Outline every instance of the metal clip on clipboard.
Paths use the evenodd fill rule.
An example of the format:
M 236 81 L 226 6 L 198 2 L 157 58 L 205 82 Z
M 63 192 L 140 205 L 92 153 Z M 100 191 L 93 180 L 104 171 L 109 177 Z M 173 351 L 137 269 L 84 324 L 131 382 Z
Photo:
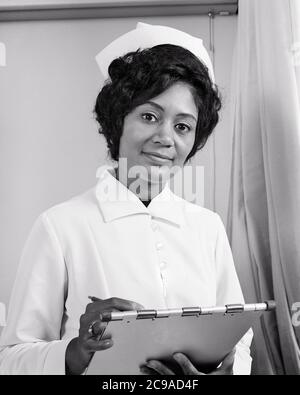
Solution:
M 182 314 L 183 318 L 185 316 L 199 316 L 197 315 L 201 314 L 201 308 L 199 307 L 185 307 L 187 308 L 182 308 Z
M 157 316 L 157 310 L 138 310 L 136 319 L 155 319 Z
M 236 314 L 245 312 L 250 311 L 271 311 L 276 309 L 276 305 L 275 301 L 265 301 L 267 302 L 252 304 L 230 304 L 226 305 L 226 313 L 229 314 Z
M 202 307 L 197 306 L 174 309 L 148 309 L 135 311 L 119 312 L 106 312 L 101 315 L 103 321 L 121 321 L 125 319 L 137 319 L 135 320 L 147 319 L 168 318 L 174 316 L 180 316 L 184 317 L 212 315 L 219 314 L 226 315 L 226 314 L 230 315 L 239 314 L 245 312 L 268 311 L 275 310 L 277 304 L 273 301 L 267 301 L 262 303 L 248 304 L 228 304 L 224 306 Z

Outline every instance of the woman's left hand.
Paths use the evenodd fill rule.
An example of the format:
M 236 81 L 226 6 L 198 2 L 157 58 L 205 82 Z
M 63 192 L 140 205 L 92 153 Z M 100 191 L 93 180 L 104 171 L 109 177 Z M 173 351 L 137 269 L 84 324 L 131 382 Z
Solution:
M 233 349 L 224 359 L 220 366 L 213 371 L 207 374 L 200 372 L 196 368 L 185 354 L 181 353 L 174 353 L 173 357 L 180 367 L 184 375 L 233 375 L 233 368 L 235 353 L 235 349 Z M 141 372 L 145 374 L 151 375 L 155 374 L 162 375 L 176 375 L 173 371 L 161 362 L 157 360 L 149 360 L 146 364 L 141 367 Z

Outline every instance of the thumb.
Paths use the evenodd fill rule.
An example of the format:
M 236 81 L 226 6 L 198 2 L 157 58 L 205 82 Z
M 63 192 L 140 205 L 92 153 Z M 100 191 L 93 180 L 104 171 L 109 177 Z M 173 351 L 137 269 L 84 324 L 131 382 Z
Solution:
M 233 365 L 235 357 L 236 349 L 234 348 L 231 352 L 227 354 L 222 363 L 221 368 L 226 370 L 227 369 L 231 369 Z
M 113 345 L 113 340 L 111 339 L 105 339 L 107 340 L 102 340 L 100 341 L 96 344 L 94 344 L 93 351 L 100 351 L 105 350 L 112 347 Z

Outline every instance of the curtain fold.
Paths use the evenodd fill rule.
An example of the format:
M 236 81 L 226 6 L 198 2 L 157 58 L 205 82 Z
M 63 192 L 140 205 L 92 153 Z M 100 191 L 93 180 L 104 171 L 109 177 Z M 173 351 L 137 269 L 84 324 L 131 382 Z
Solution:
M 231 100 L 231 127 L 233 131 L 233 153 L 230 196 L 228 215 L 228 231 L 239 277 L 247 302 L 262 301 L 275 298 L 277 305 L 276 313 L 267 313 L 254 328 L 255 336 L 254 341 L 255 353 L 253 374 L 300 374 L 300 327 L 292 324 L 292 310 L 294 303 L 300 302 L 300 87 L 300 59 L 299 55 L 300 29 L 300 0 L 239 0 L 239 9 L 237 39 L 233 66 Z

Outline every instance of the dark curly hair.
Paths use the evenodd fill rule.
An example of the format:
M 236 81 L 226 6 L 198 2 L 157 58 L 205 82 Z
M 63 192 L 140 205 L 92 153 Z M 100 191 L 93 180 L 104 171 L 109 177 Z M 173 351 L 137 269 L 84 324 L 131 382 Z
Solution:
M 98 95 L 94 110 L 99 126 L 99 133 L 105 136 L 111 157 L 117 161 L 119 157 L 119 146 L 123 128 L 123 123 L 125 116 L 138 106 L 157 96 L 177 82 L 185 82 L 191 86 L 193 95 L 198 111 L 198 119 L 194 145 L 185 162 L 195 155 L 197 151 L 203 148 L 219 119 L 218 111 L 221 107 L 221 102 L 217 87 L 212 82 L 209 76 L 208 69 L 193 53 L 182 47 L 169 44 L 163 44 L 150 48 L 129 53 L 112 61 L 108 70 L 110 77 Z

